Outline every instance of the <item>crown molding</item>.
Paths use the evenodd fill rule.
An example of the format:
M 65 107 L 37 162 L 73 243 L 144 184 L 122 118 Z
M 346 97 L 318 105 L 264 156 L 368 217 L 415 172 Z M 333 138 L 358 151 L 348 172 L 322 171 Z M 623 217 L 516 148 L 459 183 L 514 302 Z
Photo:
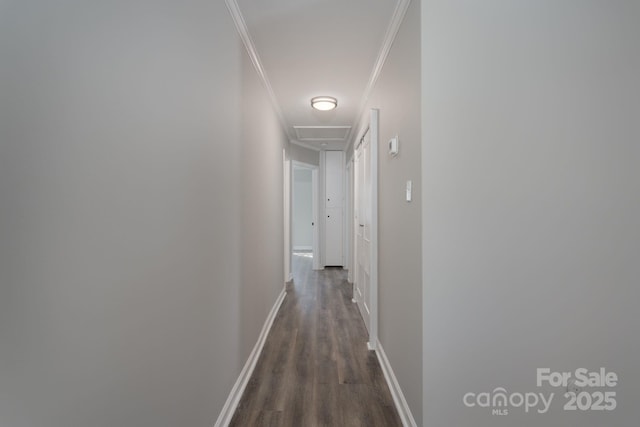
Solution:
M 267 92 L 277 116 L 285 133 L 289 135 L 287 122 L 267 75 L 262 63 L 239 6 L 236 0 L 225 0 L 226 5 L 230 13 L 242 41 L 258 75 Z
M 372 94 L 378 79 L 381 73 L 387 58 L 410 4 L 411 0 L 398 0 L 392 17 L 389 24 L 380 50 L 359 106 L 358 113 L 356 120 L 346 141 L 349 141 L 360 133 L 363 125 L 362 121 L 365 116 L 367 103 Z M 359 133 L 356 134 L 352 133 L 355 131 Z M 347 147 L 350 145 L 348 142 Z
M 348 142 L 358 135 L 353 132 L 360 132 L 367 104 L 377 82 L 411 1 L 412 0 L 398 0 L 397 4 L 389 24 L 381 47 L 361 100 L 355 122 L 346 138 L 347 146 L 352 145 Z M 262 63 L 239 6 L 236 0 L 224 0 L 242 41 L 258 75 L 267 92 L 280 123 L 286 134 L 290 135 L 288 124 Z M 318 150 L 315 148 L 295 141 L 299 145 Z

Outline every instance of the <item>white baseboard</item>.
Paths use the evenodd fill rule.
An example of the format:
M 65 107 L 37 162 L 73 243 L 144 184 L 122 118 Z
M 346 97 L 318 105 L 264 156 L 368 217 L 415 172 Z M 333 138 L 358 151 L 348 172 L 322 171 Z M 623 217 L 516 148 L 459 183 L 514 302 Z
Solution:
M 254 370 L 257 362 L 262 351 L 267 337 L 279 309 L 286 295 L 284 287 L 267 317 L 257 341 L 251 353 L 229 395 L 217 420 L 213 427 L 224 427 L 228 426 L 235 412 L 243 393 Z
M 393 371 L 380 342 L 378 342 L 377 345 L 376 354 L 380 363 L 384 376 L 388 385 L 396 407 L 404 427 L 417 427 L 417 425 L 404 396 Z

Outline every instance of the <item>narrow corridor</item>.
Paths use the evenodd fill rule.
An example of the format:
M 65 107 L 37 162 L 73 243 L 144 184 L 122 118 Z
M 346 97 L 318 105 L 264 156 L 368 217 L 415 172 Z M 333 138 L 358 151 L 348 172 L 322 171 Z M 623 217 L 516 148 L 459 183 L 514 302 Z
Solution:
M 295 253 L 293 264 L 294 280 L 287 285 L 287 294 L 273 325 L 261 355 L 231 423 L 232 426 L 400 426 L 401 422 L 396 410 L 375 353 L 366 349 L 367 336 L 365 326 L 355 305 L 351 301 L 351 286 L 346 283 L 346 271 L 341 269 L 312 270 L 312 257 L 304 253 Z

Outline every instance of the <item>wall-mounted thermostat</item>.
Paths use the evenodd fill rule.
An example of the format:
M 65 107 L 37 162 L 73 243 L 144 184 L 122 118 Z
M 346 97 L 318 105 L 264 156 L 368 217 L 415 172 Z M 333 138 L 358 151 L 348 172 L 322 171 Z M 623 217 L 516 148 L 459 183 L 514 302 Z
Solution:
M 395 137 L 388 141 L 388 149 L 389 155 L 394 157 L 398 154 L 399 146 L 398 138 L 396 135 Z

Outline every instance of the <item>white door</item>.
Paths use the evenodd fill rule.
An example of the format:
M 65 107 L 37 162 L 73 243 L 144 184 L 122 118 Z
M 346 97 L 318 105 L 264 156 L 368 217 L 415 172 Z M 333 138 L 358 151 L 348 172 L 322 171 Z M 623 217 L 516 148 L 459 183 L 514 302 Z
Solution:
M 354 154 L 354 218 L 355 240 L 355 264 L 354 297 L 369 333 L 369 349 L 375 349 L 377 344 L 377 177 L 377 110 L 372 110 L 371 121 L 369 128 L 364 135 Z
M 326 198 L 325 207 L 330 208 L 343 207 L 343 185 L 344 153 L 341 151 L 325 151 L 325 188 Z
M 355 153 L 356 157 L 356 201 L 357 208 L 355 212 L 356 234 L 356 252 L 357 256 L 356 263 L 355 298 L 363 318 L 368 331 L 370 330 L 370 324 L 371 308 L 369 303 L 370 299 L 370 285 L 371 271 L 370 252 L 371 238 L 370 234 L 371 230 L 371 225 L 370 220 L 371 216 L 369 203 L 371 186 L 370 181 L 371 177 L 368 165 L 370 158 L 370 143 L 369 132 L 367 132 L 362 142 Z
M 325 222 L 326 226 L 325 253 L 325 266 L 343 266 L 343 260 L 342 254 L 343 248 L 343 212 L 341 207 L 337 207 L 335 208 L 326 208 L 326 215 L 327 217 Z
M 325 151 L 325 202 L 324 235 L 325 239 L 324 252 L 324 266 L 344 266 L 343 254 L 344 248 L 344 214 L 343 199 L 344 153 L 341 151 Z

